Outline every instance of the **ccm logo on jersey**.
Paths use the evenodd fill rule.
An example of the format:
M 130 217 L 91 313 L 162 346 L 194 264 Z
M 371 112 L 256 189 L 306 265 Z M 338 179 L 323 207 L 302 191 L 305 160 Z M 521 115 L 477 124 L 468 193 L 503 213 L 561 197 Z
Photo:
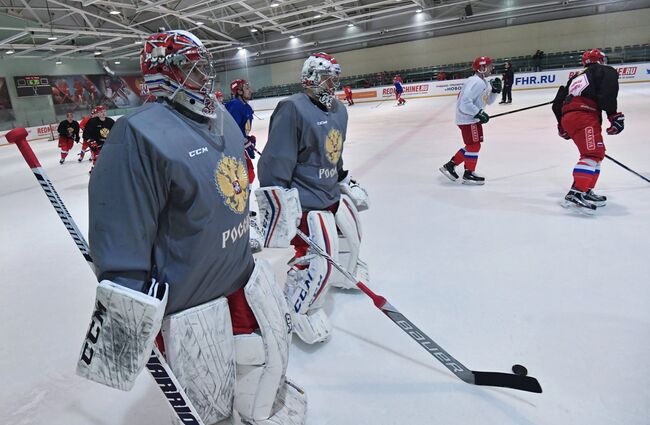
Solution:
M 248 235 L 250 228 L 250 219 L 248 215 L 245 219 L 237 225 L 232 228 L 222 232 L 222 248 L 225 248 L 228 241 L 234 243 L 243 236 Z
M 91 363 L 94 352 L 93 346 L 98 340 L 106 312 L 106 307 L 101 302 L 97 301 L 96 307 L 93 313 L 90 326 L 87 333 L 81 356 L 81 360 L 88 365 Z
M 189 152 L 188 151 L 189 157 L 194 157 L 204 153 L 208 152 L 208 148 L 207 147 L 203 147 Z
M 333 168 L 323 168 L 319 169 L 319 178 L 329 178 L 333 177 L 337 175 L 337 170 L 334 166 Z
M 316 124 L 319 126 L 327 124 L 329 122 L 326 120 L 324 121 L 318 121 Z

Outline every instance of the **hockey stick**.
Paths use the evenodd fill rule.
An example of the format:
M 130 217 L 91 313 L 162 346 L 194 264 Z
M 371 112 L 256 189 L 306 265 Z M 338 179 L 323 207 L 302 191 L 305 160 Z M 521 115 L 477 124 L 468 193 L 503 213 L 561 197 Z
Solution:
M 547 102 L 531 106 L 514 110 L 490 116 L 490 119 L 510 114 L 530 109 L 537 108 L 543 106 L 548 105 L 553 103 L 553 101 L 548 101 L 550 102 Z
M 89 253 L 88 244 L 46 174 L 26 139 L 27 131 L 23 128 L 16 128 L 7 133 L 5 137 L 11 143 L 16 144 L 27 164 L 30 168 L 71 236 L 90 267 L 95 273 L 95 266 Z M 158 385 L 182 424 L 199 425 L 205 425 L 160 352 L 155 345 L 146 366 L 146 367 Z
M 636 172 L 610 156 L 606 154 L 605 153 L 605 157 L 625 169 L 636 175 L 644 180 L 650 184 L 650 180 L 642 175 Z
M 502 387 L 531 392 L 541 393 L 542 389 L 536 378 L 523 375 L 496 372 L 472 371 L 463 365 L 429 337 L 393 306 L 382 296 L 376 294 L 363 283 L 354 277 L 298 228 L 297 235 L 303 240 L 322 257 L 343 274 L 346 278 L 355 283 L 358 288 L 372 299 L 375 306 L 379 309 L 412 338 L 460 379 L 465 382 L 472 385 Z

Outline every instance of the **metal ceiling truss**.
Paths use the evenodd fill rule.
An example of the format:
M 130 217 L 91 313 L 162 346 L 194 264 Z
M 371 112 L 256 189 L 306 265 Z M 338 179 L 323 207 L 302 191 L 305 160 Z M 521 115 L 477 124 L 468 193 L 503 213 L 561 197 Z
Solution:
M 313 50 L 341 51 L 411 40 L 443 34 L 470 31 L 522 23 L 650 7 L 650 0 L 567 0 L 563 1 L 511 0 L 166 0 L 0 0 L 0 55 L 11 50 L 16 57 L 64 60 L 99 57 L 104 60 L 133 59 L 137 57 L 145 37 L 161 28 L 190 30 L 202 39 L 223 67 L 234 68 L 244 57 L 249 64 L 267 63 L 297 57 Z M 3 14 L 23 20 L 27 24 L 14 24 L 15 20 L 1 18 Z

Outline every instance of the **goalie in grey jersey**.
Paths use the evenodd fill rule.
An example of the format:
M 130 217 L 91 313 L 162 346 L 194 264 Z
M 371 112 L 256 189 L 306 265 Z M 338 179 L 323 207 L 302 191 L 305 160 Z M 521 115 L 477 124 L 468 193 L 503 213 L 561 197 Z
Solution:
M 116 121 L 89 182 L 90 248 L 99 281 L 96 298 L 96 306 L 76 371 L 83 377 L 123 390 L 129 390 L 145 365 L 159 331 L 163 337 L 156 340 L 159 348 L 205 425 L 221 422 L 232 423 L 287 425 L 304 424 L 307 402 L 303 391 L 285 378 L 291 334 L 290 311 L 267 263 L 253 260 L 249 245 L 249 190 L 241 130 L 215 99 L 213 84 L 216 73 L 209 53 L 193 34 L 183 31 L 158 32 L 147 39 L 141 57 L 141 67 L 149 93 L 158 97 L 158 102 L 146 105 Z
M 343 168 L 342 152 L 347 130 L 348 117 L 346 109 L 335 97 L 341 67 L 333 57 L 324 53 L 310 55 L 303 65 L 301 82 L 305 90 L 279 102 L 271 117 L 268 140 L 258 163 L 258 177 L 261 187 L 256 192 L 266 247 L 284 247 L 294 245 L 295 255 L 287 278 L 286 293 L 293 315 L 294 332 L 305 342 L 310 344 L 324 341 L 331 335 L 331 325 L 322 307 L 328 288 L 333 285 L 349 289 L 357 287 L 347 280 L 323 258 L 315 254 L 303 240 L 296 235 L 296 226 L 333 258 L 361 280 L 367 281 L 367 265 L 358 258 L 362 232 L 358 211 L 368 208 L 368 194 L 351 179 Z

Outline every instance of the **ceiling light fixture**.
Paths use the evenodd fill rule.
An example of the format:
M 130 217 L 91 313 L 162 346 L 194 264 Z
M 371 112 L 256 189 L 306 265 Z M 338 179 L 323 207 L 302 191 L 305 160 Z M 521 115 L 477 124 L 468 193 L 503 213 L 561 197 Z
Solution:
M 254 33 L 259 31 L 255 28 L 251 28 L 250 31 L 250 32 Z
M 114 64 L 116 65 L 118 65 L 122 62 L 118 61 L 115 61 Z
M 108 13 L 111 15 L 119 15 L 120 13 L 120 11 L 116 10 L 112 10 Z
M 197 26 L 201 26 L 204 25 L 204 22 L 200 21 L 198 21 L 195 23 Z
M 321 17 L 323 15 L 319 14 L 317 14 L 312 18 L 316 19 Z
M 270 6 L 274 8 L 277 7 L 278 7 L 281 5 L 277 2 L 272 2 Z
M 137 40 L 132 44 L 138 45 L 142 44 L 142 41 Z
M 418 8 L 417 10 L 416 8 L 416 13 L 421 13 L 423 11 L 422 8 Z
M 62 61 L 60 60 L 58 60 L 54 63 L 57 65 L 61 65 L 62 63 Z
M 243 50 L 243 47 L 242 46 L 238 46 L 237 49 L 238 50 Z
M 10 55 L 16 52 L 12 49 L 10 49 L 5 52 L 8 55 Z
M 58 39 L 58 37 L 51 35 L 47 38 L 47 39 L 51 41 L 54 41 Z
M 100 55 L 103 53 L 100 51 L 95 51 L 94 54 L 96 56 Z
M 289 35 L 290 39 L 294 39 L 297 37 L 294 35 L 290 35 L 290 37 Z

